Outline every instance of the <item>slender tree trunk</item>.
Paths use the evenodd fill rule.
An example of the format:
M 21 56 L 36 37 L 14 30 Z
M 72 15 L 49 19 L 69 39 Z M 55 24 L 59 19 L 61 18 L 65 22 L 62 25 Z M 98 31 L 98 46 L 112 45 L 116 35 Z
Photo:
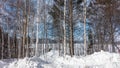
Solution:
M 63 33 L 64 37 L 63 40 L 65 41 L 63 42 L 64 48 L 64 57 L 66 54 L 66 0 L 64 0 L 64 18 L 63 25 L 64 35 Z
M 18 51 L 17 47 L 18 49 L 17 41 L 16 30 L 14 34 L 14 39 L 15 51 L 15 58 L 17 58 L 18 54 L 17 49 Z
M 47 52 L 49 47 L 48 48 L 47 41 L 47 30 L 46 17 L 46 1 L 44 0 L 44 42 L 45 50 L 45 54 Z
M 26 53 L 26 57 L 28 57 L 29 53 L 29 39 L 28 41 L 29 33 L 29 29 L 28 25 L 29 27 L 29 22 L 30 10 L 30 0 L 26 0 L 26 7 L 28 5 L 28 12 L 26 19 L 27 22 L 26 23 L 27 28 L 26 26 L 27 37 L 26 40 L 27 44 Z M 26 12 L 27 12 L 27 11 L 26 10 Z M 26 9 L 27 9 L 27 8 L 26 8 Z
M 21 24 L 20 17 L 20 10 L 21 0 L 18 0 L 18 1 L 17 5 L 18 3 L 17 10 L 17 14 L 18 20 L 18 24 Z M 16 57 L 20 58 L 21 56 L 21 43 L 20 45 L 21 41 L 22 43 L 21 38 L 19 38 L 18 43 L 18 56 Z M 19 25 L 18 30 L 21 35 L 21 30 L 20 32 L 21 26 L 20 27 Z
M 3 35 L 4 32 L 2 30 L 2 58 L 0 59 L 4 59 L 4 33 Z
M 74 42 L 73 29 L 73 9 L 72 0 L 69 1 L 70 9 L 70 15 L 69 13 L 70 17 L 69 21 L 70 19 L 70 52 L 71 58 L 74 54 Z
M 23 57 L 25 57 L 26 51 L 25 46 L 26 48 L 25 44 L 26 46 L 26 41 L 27 37 L 26 39 L 27 31 L 28 21 L 27 8 L 27 2 L 29 1 L 26 0 L 25 2 L 24 9 L 26 9 L 22 12 L 24 12 L 24 20 L 25 18 L 24 23 L 23 36 Z
M 115 48 L 114 35 L 114 31 L 113 24 L 114 23 L 110 22 L 111 23 L 110 26 L 110 32 L 111 42 L 112 48 L 112 52 L 115 52 Z M 110 20 L 111 21 L 111 17 Z
M 39 17 L 40 16 L 39 13 L 40 8 L 39 10 L 40 6 L 40 1 L 38 0 L 37 3 L 37 9 L 38 7 L 37 12 L 37 23 L 36 21 L 37 26 L 36 37 L 36 50 L 35 48 L 36 52 L 35 50 L 35 56 L 39 56 L 38 53 L 38 43 L 39 37 L 38 36 L 39 28 L 38 30 L 39 26 L 38 23 L 40 22 Z
M 36 37 L 36 50 L 35 48 L 36 52 L 35 50 L 35 56 L 38 56 L 38 24 L 37 22 L 37 26 Z
M 84 0 L 84 55 L 87 55 L 86 51 L 87 53 L 87 51 L 86 38 L 86 0 Z
M 11 58 L 11 53 L 10 46 L 10 42 L 9 33 L 8 34 L 7 38 L 8 40 L 8 55 L 9 53 L 8 58 Z M 9 24 L 8 20 L 7 18 L 8 25 L 7 23 L 7 27 L 8 33 L 9 31 L 9 26 L 8 28 Z
M 10 42 L 10 38 L 8 34 L 8 48 L 9 54 L 9 58 L 11 58 L 11 51 Z

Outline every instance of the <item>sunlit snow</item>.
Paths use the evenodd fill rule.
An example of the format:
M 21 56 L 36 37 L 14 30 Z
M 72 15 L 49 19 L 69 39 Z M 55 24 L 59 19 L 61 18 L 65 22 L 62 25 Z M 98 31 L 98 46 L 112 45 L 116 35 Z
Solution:
M 120 55 L 118 54 L 106 52 L 103 51 L 99 52 L 95 52 L 94 54 L 90 55 L 84 57 L 84 56 L 79 57 L 77 56 L 71 57 L 67 55 L 64 57 L 59 56 L 59 52 L 57 51 L 52 50 L 52 51 L 49 52 L 44 55 L 43 55 L 39 57 L 26 58 L 13 61 L 13 62 L 8 63 L 4 61 L 0 61 L 0 68 L 120 68 Z

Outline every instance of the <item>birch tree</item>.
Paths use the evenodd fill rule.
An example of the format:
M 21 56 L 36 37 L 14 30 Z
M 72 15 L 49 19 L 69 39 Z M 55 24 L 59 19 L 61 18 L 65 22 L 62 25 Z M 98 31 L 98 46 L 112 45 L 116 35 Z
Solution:
M 35 56 L 38 56 L 38 42 L 39 38 L 38 35 L 39 29 L 38 31 L 39 25 L 38 23 L 40 22 L 39 15 L 40 17 L 40 8 L 39 10 L 40 6 L 40 0 L 37 0 L 37 12 L 36 16 L 37 14 L 36 23 L 37 27 L 36 34 L 36 47 L 35 52 Z
M 63 43 L 64 47 L 64 57 L 66 54 L 66 0 L 64 0 L 64 17 L 63 24 L 64 36 L 63 40 L 65 41 Z
M 87 53 L 86 49 L 87 51 L 86 40 L 86 0 L 84 0 L 84 55 L 87 55 L 86 51 Z
M 7 29 L 8 33 L 7 38 L 8 36 L 7 40 L 8 38 L 8 50 L 9 58 L 11 58 L 11 51 L 10 42 L 9 31 L 9 26 L 8 17 L 7 19 L 7 23 L 8 21 L 7 25 Z

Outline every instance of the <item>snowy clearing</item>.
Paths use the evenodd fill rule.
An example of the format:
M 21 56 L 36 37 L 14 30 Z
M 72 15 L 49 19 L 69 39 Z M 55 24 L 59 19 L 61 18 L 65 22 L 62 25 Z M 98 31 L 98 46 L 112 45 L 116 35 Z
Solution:
M 43 55 L 39 57 L 26 58 L 17 60 L 15 60 L 12 62 L 7 63 L 6 61 L 0 61 L 0 68 L 120 68 L 120 55 L 118 54 L 105 52 L 103 51 L 94 53 L 94 54 L 86 56 L 86 57 L 81 56 L 81 57 L 74 56 L 74 57 L 67 56 L 67 55 L 64 57 L 59 56 L 59 52 L 57 51 L 53 51 L 53 50 L 49 52 L 44 55 Z M 9 59 L 8 61 L 10 61 Z

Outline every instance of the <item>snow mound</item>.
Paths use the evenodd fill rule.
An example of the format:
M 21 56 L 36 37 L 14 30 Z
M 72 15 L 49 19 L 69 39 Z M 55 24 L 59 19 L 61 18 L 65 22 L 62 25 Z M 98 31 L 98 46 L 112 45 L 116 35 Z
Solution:
M 0 61 L 0 68 L 2 68 L 6 67 L 7 63 L 2 61 Z
M 22 59 L 14 61 L 13 63 L 9 63 L 11 64 L 6 68 L 120 68 L 120 55 L 118 54 L 106 52 L 103 51 L 99 52 L 95 52 L 94 54 L 83 57 L 84 56 L 79 57 L 77 56 L 71 57 L 67 55 L 64 57 L 59 56 L 59 52 L 57 51 L 51 51 L 47 53 L 46 54 L 39 57 L 27 58 Z
M 37 57 L 29 58 L 26 57 L 26 58 L 18 60 L 17 62 L 17 60 L 12 63 L 7 67 L 10 68 L 42 68 L 41 64 L 42 65 L 43 64 L 48 64 L 46 62 Z
M 85 61 L 86 66 L 94 68 L 120 68 L 120 55 L 118 54 L 105 52 L 103 51 L 99 52 L 97 52 L 91 55 L 87 56 L 83 58 Z

